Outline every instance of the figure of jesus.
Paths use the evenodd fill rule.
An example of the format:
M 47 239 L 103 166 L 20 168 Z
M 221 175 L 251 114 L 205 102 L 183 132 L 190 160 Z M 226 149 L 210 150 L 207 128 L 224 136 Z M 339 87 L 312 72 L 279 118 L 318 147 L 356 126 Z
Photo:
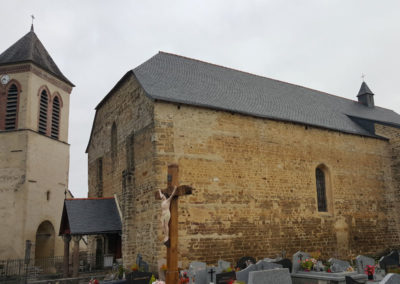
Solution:
M 169 237 L 169 223 L 171 215 L 170 212 L 170 204 L 173 197 L 176 191 L 177 187 L 175 186 L 173 191 L 170 197 L 168 199 L 165 194 L 162 193 L 160 189 L 159 190 L 160 197 L 162 201 L 161 204 L 161 211 L 162 209 L 161 216 L 161 222 L 164 234 L 164 238 L 163 242 L 168 248 L 170 244 Z

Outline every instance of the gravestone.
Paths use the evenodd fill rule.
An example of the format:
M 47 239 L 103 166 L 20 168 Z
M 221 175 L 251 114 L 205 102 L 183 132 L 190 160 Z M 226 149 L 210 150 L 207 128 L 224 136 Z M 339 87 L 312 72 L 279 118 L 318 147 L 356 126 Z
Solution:
M 136 264 L 142 271 L 147 272 L 148 272 L 149 268 L 148 264 L 144 261 L 143 262 L 141 254 L 138 254 L 136 260 Z
M 205 271 L 206 269 L 206 264 L 207 263 L 194 261 L 189 264 L 188 275 L 190 280 L 189 281 L 190 284 L 193 284 L 197 278 L 197 273 L 201 271 Z M 205 277 L 204 282 L 206 282 L 206 278 Z
M 399 266 L 399 255 L 397 251 L 392 251 L 391 253 L 386 256 L 383 256 L 379 261 L 379 266 L 387 272 L 389 268 L 395 268 Z
M 225 272 L 217 274 L 216 275 L 216 284 L 227 284 L 231 282 L 232 280 L 236 280 L 236 273 L 233 271 L 229 271 L 231 272 Z
M 333 273 L 341 272 L 345 272 L 350 267 L 350 263 L 347 261 L 340 260 L 335 258 L 332 258 L 328 260 L 331 264 L 330 268 Z
M 283 268 L 283 266 L 282 265 L 271 262 L 263 261 L 265 260 L 260 260 L 255 264 L 257 268 L 258 272 L 260 270 L 267 270 L 277 268 Z
M 268 270 L 256 271 L 250 272 L 249 277 L 248 284 L 292 284 L 292 282 L 290 274 L 288 269 L 286 268 L 278 268 L 276 269 Z
M 250 264 L 249 266 L 242 270 L 236 272 L 236 278 L 238 281 L 242 281 L 246 283 L 248 283 L 248 279 L 249 275 L 250 272 L 255 271 L 257 270 L 257 266 L 254 264 Z
M 147 272 L 138 271 L 134 271 L 126 275 L 126 283 L 129 284 L 148 284 L 150 281 L 152 274 L 153 273 Z
M 295 273 L 300 270 L 300 261 L 305 259 L 310 258 L 310 256 L 309 254 L 304 252 L 299 251 L 295 253 L 292 258 L 292 273 Z
M 390 257 L 396 260 L 398 264 L 399 262 L 399 254 L 397 250 L 395 250 L 391 252 L 387 255 Z
M 194 278 L 194 282 L 191 283 L 202 284 L 209 284 L 208 279 L 209 276 L 206 269 L 202 270 L 200 270 L 195 273 Z
M 365 269 L 367 265 L 375 265 L 375 260 L 369 257 L 363 256 L 364 255 L 360 255 L 356 257 L 356 260 L 357 272 L 361 274 L 365 273 Z
M 399 284 L 400 282 L 400 274 L 394 274 L 390 273 L 386 275 L 381 282 L 378 283 L 380 284 Z
M 231 263 L 223 260 L 218 260 L 218 267 L 223 271 L 225 271 L 231 267 Z
M 386 275 L 386 274 L 385 270 L 380 268 L 377 268 L 375 269 L 374 280 L 378 280 L 381 281 Z
M 281 265 L 282 265 L 283 268 L 288 268 L 290 273 L 292 272 L 292 264 L 291 260 L 287 259 L 281 259 L 281 260 L 273 262 L 274 263 Z

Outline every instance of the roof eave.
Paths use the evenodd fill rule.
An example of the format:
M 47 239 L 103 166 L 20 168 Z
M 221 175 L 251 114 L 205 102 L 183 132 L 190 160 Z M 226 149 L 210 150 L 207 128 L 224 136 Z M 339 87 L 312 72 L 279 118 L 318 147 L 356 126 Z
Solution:
M 380 136 L 371 134 L 366 134 L 368 133 L 362 134 L 357 132 L 347 131 L 331 127 L 326 127 L 319 125 L 293 120 L 280 118 L 272 116 L 263 115 L 259 115 L 238 110 L 227 109 L 210 105 L 202 104 L 195 104 L 188 102 L 170 99 L 168 100 L 164 98 L 148 94 L 152 98 L 157 101 L 161 101 L 169 103 L 180 104 L 190 106 L 216 110 L 220 111 L 224 111 L 232 113 L 235 113 L 258 118 L 270 119 L 275 121 L 288 122 L 301 125 L 316 127 L 316 128 L 339 132 L 349 134 L 366 137 L 368 137 L 387 140 L 387 139 Z
M 71 87 L 75 87 L 75 85 L 65 77 L 66 78 L 63 78 L 60 76 L 40 65 L 35 62 L 36 61 L 30 60 L 20 60 L 22 61 L 17 61 L 4 63 L 0 63 L 0 66 L 15 65 L 21 64 L 30 63 L 40 68 L 53 76 L 59 80 L 65 83 Z

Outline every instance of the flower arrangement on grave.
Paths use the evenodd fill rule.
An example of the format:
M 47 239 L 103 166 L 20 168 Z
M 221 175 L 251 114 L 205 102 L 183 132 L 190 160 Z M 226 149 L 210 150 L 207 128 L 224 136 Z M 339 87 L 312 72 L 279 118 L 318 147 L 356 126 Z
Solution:
M 137 264 L 133 264 L 131 267 L 131 270 L 134 271 L 138 271 L 139 269 Z
M 354 272 L 354 268 L 351 266 L 349 266 L 346 270 L 346 272 Z
M 182 284 L 189 283 L 189 278 L 186 272 L 184 272 L 181 276 L 180 274 L 179 284 Z
M 328 261 L 324 262 L 323 261 L 324 267 L 324 271 L 330 273 L 332 272 L 330 268 L 332 264 Z
M 234 271 L 234 268 L 230 267 L 227 268 L 223 270 L 224 274 L 225 272 L 229 272 Z
M 366 265 L 365 270 L 364 268 L 364 272 L 368 275 L 368 279 L 373 279 L 373 276 L 375 272 L 375 265 Z
M 307 271 L 311 271 L 313 267 L 317 262 L 318 261 L 314 258 L 307 258 L 305 259 L 300 261 L 300 265 L 303 270 Z
M 119 279 L 122 279 L 124 275 L 125 270 L 123 266 L 121 265 L 119 265 L 118 268 L 118 275 L 117 275 Z
M 167 266 L 168 265 L 164 264 L 160 267 L 161 270 L 165 272 L 166 270 L 167 272 Z

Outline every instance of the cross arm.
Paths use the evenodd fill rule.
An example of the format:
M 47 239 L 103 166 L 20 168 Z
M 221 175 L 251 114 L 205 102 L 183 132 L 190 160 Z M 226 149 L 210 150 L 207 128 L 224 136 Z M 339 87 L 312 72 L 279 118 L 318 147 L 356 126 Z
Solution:
M 192 194 L 192 193 L 194 189 L 193 187 L 186 185 L 181 185 L 177 187 L 175 194 L 175 196 L 180 196 Z M 174 186 L 169 185 L 167 188 L 161 190 L 162 193 L 166 193 L 169 195 L 171 195 L 174 189 Z M 155 199 L 160 200 L 161 200 L 158 190 L 155 193 Z

